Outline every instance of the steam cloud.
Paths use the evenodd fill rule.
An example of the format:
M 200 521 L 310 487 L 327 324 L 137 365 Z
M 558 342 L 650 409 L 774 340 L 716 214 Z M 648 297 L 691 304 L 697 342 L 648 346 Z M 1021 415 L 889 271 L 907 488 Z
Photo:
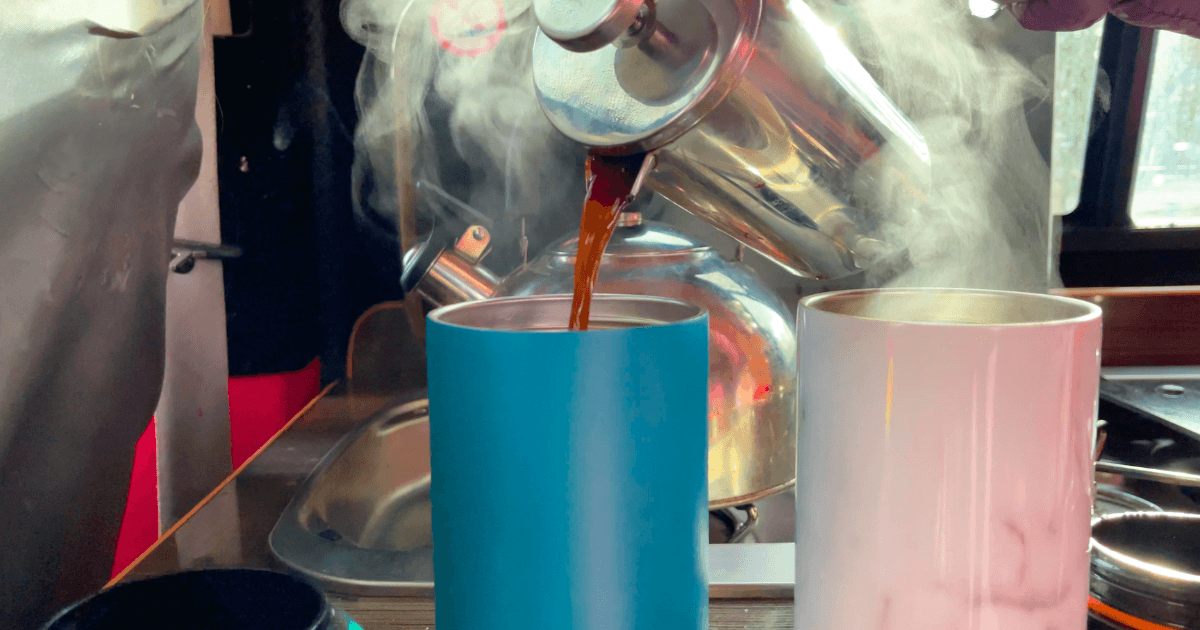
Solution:
M 540 245 L 577 227 L 582 187 L 582 150 L 559 135 L 541 113 L 534 94 L 530 68 L 531 48 L 536 26 L 529 0 L 344 0 L 341 17 L 348 33 L 368 49 L 355 91 L 361 115 L 356 137 L 355 189 L 363 192 L 354 204 L 360 213 L 395 217 L 406 178 L 432 181 L 492 220 L 493 243 L 497 250 L 488 261 L 504 272 L 518 264 L 519 219 L 524 218 L 534 255 Z M 424 214 L 438 210 L 429 204 L 419 204 Z
M 517 222 L 526 217 L 532 254 L 547 241 L 576 229 L 582 189 L 582 151 L 555 132 L 537 107 L 530 71 L 530 49 L 536 26 L 529 0 L 344 0 L 342 18 L 348 32 L 368 49 L 357 85 L 361 119 L 357 132 L 356 207 L 361 213 L 394 214 L 401 203 L 396 191 L 408 176 L 435 181 L 495 221 L 493 266 L 502 273 L 516 265 Z M 1047 84 L 998 44 L 985 22 L 971 16 L 967 0 L 809 0 L 812 7 L 841 29 L 853 50 L 883 88 L 923 133 L 931 151 L 934 185 L 927 203 L 882 217 L 879 237 L 908 249 L 915 267 L 891 283 L 895 285 L 1043 290 L 1058 280 L 1048 268 L 1048 168 L 1028 132 L 1023 105 L 1048 96 Z M 503 11 L 503 36 L 488 40 L 495 28 L 496 6 Z M 486 55 L 470 56 L 473 51 L 495 45 Z
M 972 17 L 966 0 L 850 0 L 842 11 L 842 25 L 852 49 L 890 97 L 921 131 L 930 148 L 933 183 L 927 203 L 883 218 L 882 238 L 908 248 L 915 267 L 891 283 L 897 286 L 955 287 L 1042 291 L 1058 283 L 1057 271 L 1049 268 L 1049 169 L 1031 137 L 1024 113 L 1025 103 L 1046 99 L 1050 91 L 1044 80 L 1000 45 L 996 31 L 1010 16 L 1003 14 L 988 22 Z M 835 16 L 839 11 L 830 5 L 827 10 Z

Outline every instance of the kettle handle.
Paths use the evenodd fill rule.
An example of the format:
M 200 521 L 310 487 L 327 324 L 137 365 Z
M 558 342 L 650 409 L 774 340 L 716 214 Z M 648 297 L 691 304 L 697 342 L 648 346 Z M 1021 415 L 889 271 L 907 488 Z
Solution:
M 649 174 L 658 164 L 657 150 L 647 153 L 639 169 L 630 192 L 629 198 L 636 197 L 639 193 Z
M 426 239 L 403 254 L 400 284 L 404 295 L 413 292 L 428 272 L 437 262 L 444 251 L 455 246 L 457 242 L 467 246 L 466 258 L 472 263 L 477 263 L 485 256 L 490 245 L 489 229 L 494 225 L 491 219 L 428 180 L 421 179 L 416 182 L 417 194 L 433 207 L 433 227 Z M 484 238 L 476 239 L 471 235 L 480 228 Z

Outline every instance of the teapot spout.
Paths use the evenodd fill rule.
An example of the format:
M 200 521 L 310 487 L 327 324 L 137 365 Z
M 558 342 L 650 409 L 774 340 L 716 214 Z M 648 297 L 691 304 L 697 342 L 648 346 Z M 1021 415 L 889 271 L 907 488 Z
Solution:
M 490 237 L 486 229 L 480 226 L 471 226 L 456 242 L 448 246 L 438 247 L 435 238 L 431 238 L 424 243 L 414 247 L 404 254 L 401 284 L 406 293 L 415 292 L 436 307 L 465 302 L 483 300 L 494 297 L 500 284 L 500 279 L 480 263 L 488 249 Z

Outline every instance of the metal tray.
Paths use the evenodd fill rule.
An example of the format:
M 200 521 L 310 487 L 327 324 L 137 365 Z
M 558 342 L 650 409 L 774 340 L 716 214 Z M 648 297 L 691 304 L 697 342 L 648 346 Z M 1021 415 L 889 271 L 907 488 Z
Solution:
M 431 528 L 429 433 L 427 400 L 391 403 L 338 442 L 316 467 L 280 517 L 269 537 L 270 551 L 287 567 L 311 578 L 333 593 L 363 596 L 433 596 L 433 556 Z M 791 542 L 770 544 L 722 544 L 709 546 L 710 598 L 791 598 L 794 579 L 794 546 Z M 511 518 L 526 518 L 515 505 Z M 791 503 L 782 503 L 791 517 Z

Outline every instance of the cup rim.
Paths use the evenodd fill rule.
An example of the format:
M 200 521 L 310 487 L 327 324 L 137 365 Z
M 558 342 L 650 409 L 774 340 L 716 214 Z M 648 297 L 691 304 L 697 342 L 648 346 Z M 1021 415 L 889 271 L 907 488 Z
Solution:
M 1097 304 L 1074 298 L 1049 294 L 982 289 L 917 287 L 909 288 L 853 289 L 815 294 L 802 299 L 798 308 L 798 312 L 811 311 L 835 317 L 866 321 L 917 326 L 994 328 L 1029 327 L 1042 327 L 1062 325 L 1075 325 L 1101 319 L 1102 311 Z M 1002 299 L 1010 302 L 1041 309 L 1057 310 L 1061 315 L 1054 316 L 1034 317 L 1024 320 L 1002 321 L 974 321 L 940 320 L 935 318 L 901 317 L 890 318 L 846 312 L 832 307 L 837 306 L 848 307 L 865 304 L 868 300 L 885 299 L 893 297 L 935 297 L 941 295 L 972 298 L 982 301 L 994 301 Z
M 41 630 L 54 630 L 70 620 L 73 616 L 85 613 L 92 606 L 113 606 L 112 602 L 127 598 L 149 596 L 140 592 L 156 587 L 183 582 L 202 576 L 208 576 L 215 580 L 223 576 L 237 575 L 242 576 L 253 576 L 257 579 L 272 580 L 290 587 L 293 593 L 302 591 L 314 597 L 315 613 L 308 626 L 304 626 L 308 630 L 320 630 L 327 627 L 333 610 L 326 593 L 309 579 L 294 573 L 254 567 L 213 567 L 189 569 L 124 581 L 81 598 L 61 609 L 41 626 Z
M 571 331 L 567 329 L 572 298 L 571 294 L 503 297 L 444 306 L 431 311 L 427 317 L 430 322 L 455 328 L 497 332 L 593 334 L 613 333 L 624 330 L 694 323 L 707 318 L 708 312 L 704 307 L 679 300 L 654 296 L 597 293 L 593 295 L 588 331 Z

